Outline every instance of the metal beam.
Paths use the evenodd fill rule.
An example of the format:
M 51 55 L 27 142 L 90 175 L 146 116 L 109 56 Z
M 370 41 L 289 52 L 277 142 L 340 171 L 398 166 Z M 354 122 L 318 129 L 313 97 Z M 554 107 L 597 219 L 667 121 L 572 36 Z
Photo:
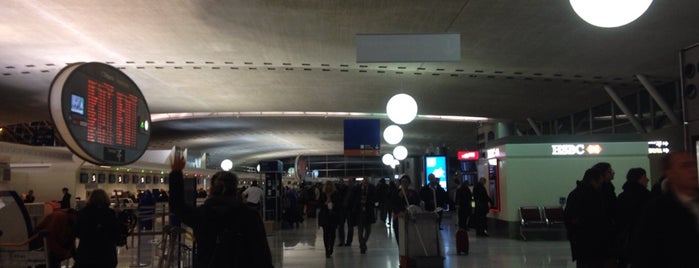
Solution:
M 537 136 L 541 136 L 542 135 L 541 131 L 536 124 L 533 119 L 529 118 L 527 118 L 527 120 Z
M 674 113 L 670 107 L 667 103 L 658 92 L 657 90 L 644 75 L 637 74 L 636 77 L 641 83 L 665 114 L 671 121 L 675 125 L 681 125 L 681 122 Z
M 640 133 L 646 133 L 645 129 L 643 127 L 639 121 L 623 102 L 622 100 L 610 86 L 606 85 L 605 84 L 604 89 L 626 116 L 631 123 L 637 130 Z

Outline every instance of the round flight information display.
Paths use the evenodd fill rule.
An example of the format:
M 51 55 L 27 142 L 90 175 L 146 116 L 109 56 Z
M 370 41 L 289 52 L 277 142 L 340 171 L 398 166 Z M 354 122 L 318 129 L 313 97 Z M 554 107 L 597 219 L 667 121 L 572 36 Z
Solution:
M 57 130 L 72 152 L 87 161 L 97 165 L 106 165 L 113 166 L 126 165 L 134 162 L 140 158 L 146 150 L 150 136 L 150 114 L 146 100 L 138 87 L 129 77 L 119 70 L 109 65 L 95 62 L 72 64 L 62 69 L 52 82 L 49 95 L 50 112 Z

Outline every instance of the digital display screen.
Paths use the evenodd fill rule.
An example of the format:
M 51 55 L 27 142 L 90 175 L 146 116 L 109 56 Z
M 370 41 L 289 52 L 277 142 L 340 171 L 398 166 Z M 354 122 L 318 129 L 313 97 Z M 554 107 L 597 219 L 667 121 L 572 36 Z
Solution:
M 80 173 L 79 176 L 79 182 L 84 184 L 88 182 L 88 174 L 86 173 Z
M 146 176 L 145 179 L 145 183 L 150 184 L 151 182 L 151 177 L 150 176 Z
M 71 94 L 71 111 L 80 115 L 84 115 L 84 98 L 80 96 L 73 94 Z
M 108 177 L 108 183 L 116 183 L 116 175 L 112 174 L 109 174 Z
M 137 175 L 133 175 L 132 178 L 132 183 L 135 184 L 139 183 L 139 176 Z
M 132 80 L 121 71 L 107 64 L 93 62 L 69 65 L 60 72 L 53 81 L 49 99 L 51 115 L 56 125 L 56 129 L 71 150 L 82 159 L 98 165 L 124 165 L 132 163 L 139 159 L 146 149 L 150 138 L 150 114 L 145 99 L 140 90 Z
M 102 173 L 101 173 L 99 174 L 98 175 L 98 183 L 105 183 L 106 181 L 106 175 Z
M 438 178 L 440 186 L 445 189 L 447 189 L 447 161 L 446 156 L 425 156 L 425 185 L 429 183 L 429 181 L 427 181 L 429 174 L 434 174 L 436 178 Z

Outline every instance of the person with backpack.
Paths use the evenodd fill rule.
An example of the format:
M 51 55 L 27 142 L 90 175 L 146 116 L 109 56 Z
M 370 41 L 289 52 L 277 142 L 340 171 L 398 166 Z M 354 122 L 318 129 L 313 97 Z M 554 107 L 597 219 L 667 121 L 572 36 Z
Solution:
M 176 216 L 180 218 L 182 222 L 193 229 L 197 248 L 194 257 L 194 267 L 273 267 L 271 254 L 262 220 L 257 211 L 243 204 L 237 190 L 237 176 L 230 172 L 221 171 L 213 175 L 209 192 L 209 196 L 202 206 L 196 207 L 187 205 L 184 200 L 184 184 L 182 171 L 186 163 L 183 157 L 177 157 L 172 163 L 170 175 L 170 204 Z

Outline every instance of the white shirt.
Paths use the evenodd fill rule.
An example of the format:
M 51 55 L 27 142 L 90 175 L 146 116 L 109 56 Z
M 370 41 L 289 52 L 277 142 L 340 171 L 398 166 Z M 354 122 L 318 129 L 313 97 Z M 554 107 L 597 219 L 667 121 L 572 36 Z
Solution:
M 243 193 L 244 196 L 246 196 L 246 202 L 250 203 L 259 204 L 264 193 L 262 189 L 256 186 L 251 186 L 246 189 Z

